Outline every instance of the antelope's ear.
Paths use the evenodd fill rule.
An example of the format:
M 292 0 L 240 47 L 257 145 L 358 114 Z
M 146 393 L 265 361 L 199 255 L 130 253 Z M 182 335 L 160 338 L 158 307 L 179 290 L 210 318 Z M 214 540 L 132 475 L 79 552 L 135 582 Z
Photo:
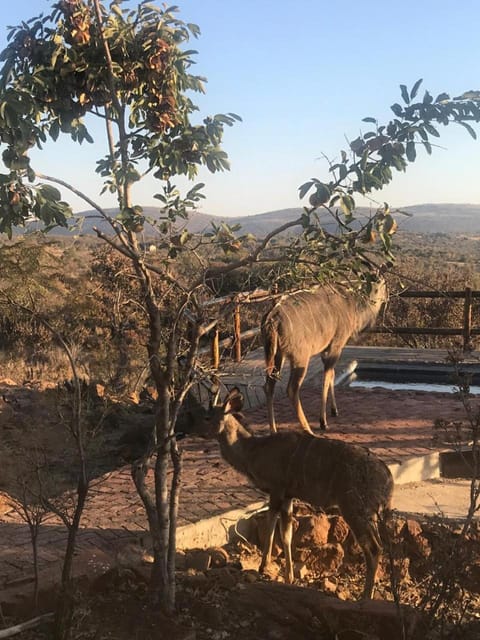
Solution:
M 237 387 L 234 387 L 229 393 L 225 401 L 224 406 L 224 413 L 237 413 L 241 412 L 243 405 L 243 395 Z

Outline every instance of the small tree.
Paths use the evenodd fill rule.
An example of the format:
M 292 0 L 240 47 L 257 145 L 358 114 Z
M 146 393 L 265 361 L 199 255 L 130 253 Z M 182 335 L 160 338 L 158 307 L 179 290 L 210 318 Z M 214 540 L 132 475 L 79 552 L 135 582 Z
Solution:
M 237 234 L 238 229 L 223 224 L 202 235 L 194 235 L 186 228 L 189 212 L 203 197 L 198 183 L 182 197 L 172 179 L 180 174 L 193 178 L 202 163 L 212 172 L 228 169 L 227 156 L 220 146 L 225 128 L 240 120 L 236 114 L 216 115 L 194 124 L 195 107 L 190 94 L 204 90 L 204 80 L 190 73 L 194 52 L 183 48 L 199 31 L 197 26 L 179 21 L 173 8 L 159 9 L 143 1 L 135 10 L 126 9 L 122 0 L 113 0 L 108 10 L 101 0 L 61 0 L 53 4 L 52 14 L 31 19 L 10 31 L 8 47 L 0 55 L 5 64 L 0 75 L 0 138 L 5 148 L 2 157 L 8 172 L 0 175 L 0 231 L 11 234 L 13 225 L 23 224 L 32 214 L 50 229 L 56 225 L 67 226 L 71 210 L 54 184 L 65 187 L 83 198 L 110 226 L 111 234 L 98 227 L 97 235 L 132 262 L 148 323 L 147 352 L 149 369 L 158 392 L 154 438 L 144 457 L 133 466 L 134 481 L 145 506 L 152 535 L 154 556 L 151 586 L 155 601 L 171 612 L 175 603 L 175 530 L 180 484 L 181 456 L 174 434 L 176 419 L 187 392 L 198 377 L 198 343 L 211 324 L 203 316 L 202 302 L 212 294 L 208 284 L 213 278 L 262 261 L 276 265 L 279 273 L 315 282 L 335 273 L 361 273 L 381 256 L 393 259 L 390 242 L 396 226 L 387 204 L 365 221 L 356 219 L 354 195 L 379 190 L 392 179 L 393 169 L 404 170 L 415 158 L 418 143 L 431 152 L 430 137 L 439 135 L 432 123 L 458 122 L 474 133 L 467 121 L 480 119 L 477 103 L 467 97 L 452 101 L 443 93 L 434 101 L 427 92 L 421 102 L 413 103 L 421 81 L 409 92 L 402 85 L 402 95 L 406 106 L 394 105 L 395 119 L 383 127 L 368 117 L 375 128 L 353 142 L 338 163 L 331 163 L 331 181 L 311 180 L 300 188 L 300 196 L 311 195 L 303 214 L 258 240 Z M 117 195 L 118 212 L 112 218 L 99 204 L 56 176 L 48 177 L 33 169 L 28 150 L 65 134 L 80 143 L 93 141 L 87 126 L 93 117 L 105 124 L 106 154 L 98 160 L 96 171 L 104 178 L 104 190 Z M 149 173 L 161 182 L 159 217 L 150 221 L 133 198 L 134 185 Z M 293 228 L 301 232 L 285 251 L 271 248 L 271 240 Z M 143 251 L 139 234 L 146 230 L 157 235 L 158 253 L 150 255 Z M 332 232 L 326 228 L 321 212 L 332 218 L 336 226 Z M 212 267 L 211 256 L 222 250 L 225 259 Z M 153 488 L 145 481 L 149 467 L 155 468 Z M 166 475 L 171 462 L 174 470 L 170 487 Z

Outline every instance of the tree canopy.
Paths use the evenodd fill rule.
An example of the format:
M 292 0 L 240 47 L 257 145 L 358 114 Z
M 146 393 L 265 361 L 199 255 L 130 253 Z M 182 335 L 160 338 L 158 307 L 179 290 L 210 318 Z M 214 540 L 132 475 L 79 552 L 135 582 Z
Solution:
M 97 235 L 131 261 L 147 322 L 146 362 L 159 395 L 152 442 L 132 473 L 147 513 L 153 541 L 152 585 L 165 609 L 173 610 L 175 575 L 175 522 L 179 496 L 181 456 L 173 433 L 180 406 L 196 379 L 200 338 L 213 325 L 202 318 L 202 296 L 213 296 L 210 279 L 262 261 L 277 266 L 294 281 L 316 281 L 333 274 L 366 272 L 384 259 L 393 260 L 392 241 L 396 223 L 387 203 L 365 219 L 357 217 L 355 197 L 379 191 L 416 159 L 419 147 L 431 154 L 434 140 L 439 136 L 438 125 L 459 124 L 475 137 L 472 125 L 480 120 L 479 94 L 471 91 L 451 100 L 445 92 L 434 98 L 427 90 L 419 101 L 420 80 L 409 90 L 401 84 L 402 103 L 392 105 L 394 117 L 383 125 L 371 116 L 363 120 L 370 128 L 340 152 L 338 161 L 331 162 L 327 179 L 312 178 L 299 188 L 300 198 L 310 197 L 301 216 L 273 230 L 265 238 L 251 238 L 225 223 L 200 236 L 189 232 L 184 222 L 202 197 L 202 184 L 195 184 L 183 195 L 173 182 L 179 174 L 194 179 L 201 164 L 213 172 L 229 169 L 227 156 L 221 145 L 225 128 L 241 120 L 234 112 L 199 118 L 192 95 L 204 91 L 204 78 L 191 73 L 196 52 L 187 45 L 200 34 L 197 26 L 178 19 L 176 7 L 157 7 L 145 1 L 132 10 L 121 0 L 113 0 L 108 6 L 101 0 L 61 0 L 52 3 L 52 13 L 32 18 L 9 30 L 8 45 L 0 55 L 0 139 L 4 169 L 0 174 L 0 232 L 11 236 L 14 226 L 23 225 L 34 215 L 48 229 L 67 225 L 73 211 L 57 187 L 67 188 L 95 208 L 111 227 L 110 235 L 97 229 Z M 84 194 L 58 176 L 45 176 L 32 163 L 29 151 L 67 136 L 82 145 L 95 143 L 88 127 L 92 117 L 106 126 L 95 170 L 103 179 L 103 190 L 115 194 L 119 205 L 115 216 L 109 216 L 93 194 Z M 159 181 L 159 217 L 147 221 L 140 203 L 133 201 L 132 187 L 149 173 Z M 143 248 L 140 234 L 149 225 L 160 250 L 154 259 Z M 302 233 L 276 250 L 271 243 L 277 236 L 294 228 Z M 146 474 L 149 468 L 155 467 L 155 491 L 146 486 Z M 180 256 L 189 255 L 194 269 L 182 270 Z M 170 461 L 174 472 L 169 494 L 167 469 Z M 214 251 L 222 251 L 225 259 L 214 265 Z M 326 227 L 322 213 L 334 222 L 334 230 Z

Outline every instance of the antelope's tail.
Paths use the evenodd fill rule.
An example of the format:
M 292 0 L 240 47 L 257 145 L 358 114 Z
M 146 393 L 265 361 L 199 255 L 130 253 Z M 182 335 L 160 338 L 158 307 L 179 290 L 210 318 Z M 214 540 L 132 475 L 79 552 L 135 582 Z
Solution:
M 268 377 L 272 377 L 275 373 L 275 357 L 278 345 L 278 333 L 274 324 L 271 318 L 267 317 L 262 321 L 261 330 L 263 344 L 264 348 L 266 369 L 266 373 Z

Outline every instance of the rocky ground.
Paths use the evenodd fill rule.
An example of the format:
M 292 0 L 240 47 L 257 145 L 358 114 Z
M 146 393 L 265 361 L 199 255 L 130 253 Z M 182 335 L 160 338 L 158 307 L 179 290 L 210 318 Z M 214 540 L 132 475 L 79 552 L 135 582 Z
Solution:
M 78 584 L 73 640 L 260 640 L 346 640 L 475 639 L 480 637 L 480 537 L 477 526 L 466 536 L 461 535 L 461 527 L 436 521 L 397 520 L 392 528 L 394 543 L 387 547 L 375 601 L 368 604 L 356 602 L 363 588 L 364 568 L 361 555 L 340 518 L 299 510 L 296 515 L 297 523 L 294 542 L 297 577 L 295 585 L 283 584 L 283 560 L 280 554 L 265 577 L 258 574 L 263 534 L 262 517 L 258 517 L 250 540 L 238 540 L 227 548 L 179 554 L 177 580 L 178 617 L 173 621 L 152 612 L 147 598 L 149 567 L 142 560 L 144 551 L 134 550 L 130 559 L 124 557 L 106 573 Z M 75 477 L 71 441 L 68 434 L 68 412 L 64 389 L 6 385 L 0 400 L 0 490 L 15 494 L 38 452 L 47 460 L 54 479 L 54 492 L 70 487 Z M 95 440 L 98 470 L 113 468 L 120 463 L 118 444 L 120 436 L 131 421 L 124 409 L 114 428 L 100 429 Z M 2 628 L 33 616 L 32 605 L 26 601 L 22 609 L 0 611 Z M 49 625 L 16 636 L 24 640 L 48 640 L 52 637 Z M 42 594 L 42 611 L 52 610 L 55 595 L 53 591 Z M 395 592 L 402 604 L 401 616 L 392 596 L 391 570 L 394 566 Z M 112 419 L 110 414 L 103 415 L 102 401 L 91 410 L 104 421 Z M 389 420 L 396 405 L 388 395 Z M 399 402 L 398 412 L 405 419 L 405 402 Z M 99 438 L 106 445 L 98 448 Z
M 367 603 L 357 601 L 363 589 L 364 569 L 361 553 L 340 516 L 309 512 L 301 507 L 296 513 L 294 542 L 297 579 L 294 585 L 285 585 L 283 578 L 283 558 L 277 541 L 274 549 L 278 554 L 265 575 L 259 575 L 260 551 L 265 524 L 263 515 L 257 515 L 250 540 L 239 539 L 224 548 L 193 550 L 178 554 L 177 593 L 178 616 L 173 621 L 152 611 L 148 603 L 149 556 L 136 544 L 124 552 L 117 565 L 95 579 L 79 585 L 73 640 L 230 640 L 335 640 L 339 639 L 398 640 L 477 639 L 480 635 L 480 527 L 474 527 L 468 536 L 462 536 L 460 527 L 433 520 L 425 522 L 400 517 L 391 522 L 391 543 L 382 560 L 375 599 Z M 51 628 L 47 625 L 19 636 L 25 640 L 46 640 L 51 637 Z M 395 591 L 402 605 L 398 608 L 392 595 L 391 566 L 394 567 Z M 445 597 L 438 610 L 434 611 L 439 593 Z M 48 599 L 44 593 L 43 600 L 45 607 Z

